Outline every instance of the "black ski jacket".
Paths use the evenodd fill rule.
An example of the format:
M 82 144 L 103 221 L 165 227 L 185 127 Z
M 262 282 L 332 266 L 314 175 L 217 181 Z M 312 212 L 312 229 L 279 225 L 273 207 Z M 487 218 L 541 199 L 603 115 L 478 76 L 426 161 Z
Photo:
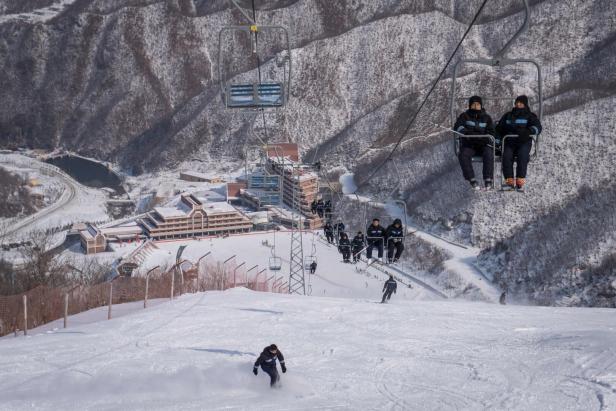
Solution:
M 327 223 L 323 228 L 325 233 L 328 234 L 333 234 L 333 226 L 331 224 Z
M 453 128 L 457 132 L 467 135 L 495 135 L 495 130 L 492 118 L 488 115 L 484 109 L 480 111 L 470 109 L 460 114 Z M 460 138 L 460 142 L 467 145 L 484 144 L 488 144 L 491 142 L 487 139 L 467 139 L 463 138 Z
M 254 364 L 254 368 L 261 366 L 265 368 L 271 368 L 276 366 L 276 359 L 278 359 L 281 364 L 284 364 L 284 357 L 282 353 L 278 349 L 277 354 L 272 354 L 269 350 L 269 346 L 264 348 L 263 352 L 259 356 Z
M 351 244 L 353 249 L 356 250 L 360 250 L 364 248 L 365 244 L 365 240 L 363 235 L 361 236 L 358 235 L 354 237 Z
M 348 238 L 341 238 L 339 241 L 338 248 L 341 253 L 344 250 L 349 250 L 351 246 L 351 244 Z
M 372 237 L 367 240 L 372 240 L 374 241 L 378 239 L 372 238 L 373 237 L 385 237 L 386 235 L 386 231 L 381 225 L 375 226 L 371 224 L 367 227 L 366 233 L 366 237 Z
M 388 239 L 395 238 L 403 238 L 404 236 L 404 229 L 401 224 L 401 222 L 397 223 L 401 225 L 397 228 L 394 224 L 397 222 L 393 222 L 395 223 L 390 225 L 389 225 L 386 231 L 386 236 Z
M 502 137 L 509 135 L 513 135 L 518 134 L 518 128 L 529 129 L 530 133 L 538 136 L 542 131 L 542 126 L 538 117 L 527 108 L 521 109 L 514 108 L 514 109 L 507 113 L 500 119 L 496 128 L 497 133 Z
M 397 283 L 396 281 L 392 279 L 389 279 L 384 283 L 383 292 L 387 290 L 396 293 L 397 289 Z

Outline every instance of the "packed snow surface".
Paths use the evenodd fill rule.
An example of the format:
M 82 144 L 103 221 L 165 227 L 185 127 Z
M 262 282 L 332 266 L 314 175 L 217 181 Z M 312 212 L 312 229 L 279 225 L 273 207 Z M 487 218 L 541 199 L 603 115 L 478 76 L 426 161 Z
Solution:
M 371 299 L 291 296 L 234 289 L 228 291 L 193 294 L 120 318 L 34 336 L 0 340 L 0 409 L 191 410 L 215 409 L 236 410 L 367 410 L 371 409 L 438 410 L 460 409 L 555 410 L 604 410 L 616 408 L 616 319 L 613 311 L 604 309 L 549 308 L 510 306 L 450 300 L 414 301 L 393 298 L 389 304 L 377 304 L 379 289 Z M 270 390 L 268 377 L 261 371 L 257 377 L 251 371 L 253 363 L 263 347 L 275 342 L 286 357 L 288 372 L 282 375 L 282 388 Z

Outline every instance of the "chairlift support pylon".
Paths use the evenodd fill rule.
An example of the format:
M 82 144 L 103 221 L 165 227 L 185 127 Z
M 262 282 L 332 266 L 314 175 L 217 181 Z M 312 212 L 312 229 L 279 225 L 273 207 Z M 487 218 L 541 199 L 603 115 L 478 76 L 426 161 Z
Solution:
M 227 109 L 239 109 L 251 112 L 256 110 L 277 109 L 284 107 L 289 99 L 290 95 L 292 69 L 290 39 L 289 32 L 284 26 L 276 25 L 259 25 L 239 6 L 235 0 L 230 0 L 234 7 L 249 21 L 250 25 L 233 25 L 223 27 L 219 33 L 218 64 L 218 73 L 220 81 L 221 95 Z M 223 52 L 225 43 L 223 42 L 225 34 L 232 34 L 234 33 L 243 33 L 247 35 L 251 44 L 253 54 L 259 55 L 258 43 L 257 39 L 260 33 L 282 34 L 284 38 L 284 50 L 287 54 L 280 59 L 276 59 L 276 64 L 283 69 L 283 77 L 278 79 L 262 80 L 260 71 L 261 59 L 258 59 L 259 78 L 252 82 L 228 82 L 224 74 L 223 65 L 224 67 Z
M 524 21 L 522 25 L 514 35 L 498 53 L 492 58 L 462 59 L 457 62 L 454 67 L 453 72 L 450 100 L 450 118 L 451 124 L 455 123 L 457 116 L 457 102 L 466 100 L 471 96 L 465 97 L 456 97 L 457 86 L 456 82 L 460 69 L 465 65 L 469 65 L 473 64 L 499 68 L 523 64 L 527 65 L 531 65 L 535 68 L 537 77 L 536 96 L 538 107 L 538 116 L 540 121 L 542 119 L 543 109 L 543 83 L 541 66 L 537 60 L 526 58 L 508 58 L 507 54 L 509 50 L 518 38 L 530 28 L 530 16 L 531 12 L 528 0 L 522 0 L 524 6 L 525 14 Z M 458 156 L 460 148 L 460 138 L 489 138 L 492 143 L 492 147 L 494 151 L 494 169 L 496 169 L 496 162 L 501 160 L 501 156 L 497 156 L 494 137 L 489 135 L 467 136 L 452 130 L 455 156 Z M 536 159 L 539 155 L 539 135 L 532 135 L 531 137 L 534 141 L 531 159 Z M 516 96 L 488 96 L 483 98 L 484 101 L 499 101 L 508 100 L 513 102 Z M 508 135 L 502 138 L 503 146 L 507 139 L 517 138 L 517 135 Z M 473 157 L 473 162 L 482 162 L 482 157 Z

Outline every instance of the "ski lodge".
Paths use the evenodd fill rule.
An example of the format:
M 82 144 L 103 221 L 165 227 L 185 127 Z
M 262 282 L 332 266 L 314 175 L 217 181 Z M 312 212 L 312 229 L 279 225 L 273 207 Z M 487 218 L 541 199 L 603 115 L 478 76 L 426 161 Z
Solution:
M 183 193 L 175 205 L 167 207 L 156 207 L 142 218 L 138 220 L 148 237 L 155 240 L 185 238 L 197 236 L 217 235 L 223 233 L 236 233 L 249 232 L 252 228 L 252 222 L 230 204 L 223 202 L 205 203 L 192 194 Z

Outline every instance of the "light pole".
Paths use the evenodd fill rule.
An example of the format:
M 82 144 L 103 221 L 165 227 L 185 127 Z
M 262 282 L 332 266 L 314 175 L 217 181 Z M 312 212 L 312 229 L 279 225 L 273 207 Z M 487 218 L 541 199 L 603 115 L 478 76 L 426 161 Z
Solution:
M 258 285 L 258 280 L 259 276 L 267 270 L 268 269 L 264 269 L 260 271 L 256 274 L 255 279 L 255 286 L 257 289 Z
M 241 267 L 245 265 L 245 262 L 242 262 L 242 263 L 238 265 L 234 268 L 233 277 L 234 280 L 233 285 L 234 289 L 236 286 L 236 271 Z
M 157 266 L 153 268 L 146 273 L 146 279 L 145 292 L 144 305 L 144 309 L 147 308 L 147 304 L 149 287 L 149 277 L 152 272 L 160 267 L 158 264 Z
M 226 277 L 225 264 L 230 261 L 234 259 L 235 259 L 236 255 L 234 255 L 232 256 L 223 262 L 222 268 L 223 268 L 222 272 L 224 280 L 225 280 L 224 282 L 226 283 Z M 222 289 L 223 291 L 224 287 L 221 281 L 221 291 Z
M 173 300 L 174 298 L 174 292 L 175 272 L 176 268 L 177 268 L 182 264 L 188 260 L 185 259 L 181 261 L 174 264 L 169 271 L 170 271 L 171 275 L 171 282 L 170 299 Z M 180 268 L 180 272 L 182 276 L 181 279 L 181 283 L 183 287 L 183 274 Z
M 254 269 L 257 269 L 258 271 L 258 265 L 256 265 L 252 267 L 246 271 L 246 274 L 245 283 L 248 283 L 248 273 Z

